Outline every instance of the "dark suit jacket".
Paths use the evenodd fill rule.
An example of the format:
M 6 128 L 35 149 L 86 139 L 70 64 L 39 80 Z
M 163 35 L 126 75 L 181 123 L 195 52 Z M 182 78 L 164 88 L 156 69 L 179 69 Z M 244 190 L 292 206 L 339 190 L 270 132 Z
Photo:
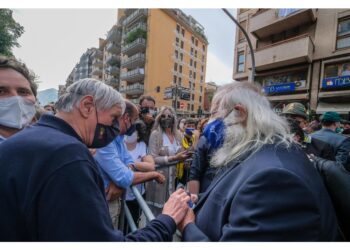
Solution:
M 183 241 L 329 241 L 340 240 L 335 212 L 328 194 L 320 176 L 307 157 L 299 148 L 293 146 L 289 149 L 274 145 L 267 145 L 240 164 L 230 163 L 228 170 L 215 179 L 200 199 L 195 209 L 196 217 L 196 223 L 188 224 L 183 233 Z

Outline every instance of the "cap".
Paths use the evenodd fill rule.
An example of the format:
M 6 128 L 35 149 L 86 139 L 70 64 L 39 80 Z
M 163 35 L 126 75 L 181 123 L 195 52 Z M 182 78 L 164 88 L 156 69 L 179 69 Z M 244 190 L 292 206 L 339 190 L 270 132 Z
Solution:
M 302 117 L 306 119 L 307 119 L 306 109 L 304 105 L 300 103 L 294 102 L 295 103 L 290 103 L 283 108 L 282 114 L 286 115 L 288 114 Z
M 340 122 L 341 120 L 341 118 L 339 114 L 335 112 L 331 111 L 327 112 L 326 111 L 322 117 L 321 116 L 321 121 L 332 122 Z

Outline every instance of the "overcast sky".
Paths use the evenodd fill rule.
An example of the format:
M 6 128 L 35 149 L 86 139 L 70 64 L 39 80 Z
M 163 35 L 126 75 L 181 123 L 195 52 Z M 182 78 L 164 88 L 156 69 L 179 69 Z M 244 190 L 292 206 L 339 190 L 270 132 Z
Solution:
M 58 85 L 63 84 L 78 61 L 87 48 L 98 47 L 98 37 L 105 38 L 108 30 L 116 23 L 117 17 L 117 9 L 14 9 L 14 19 L 24 27 L 25 31 L 18 41 L 22 47 L 14 49 L 14 55 L 22 60 L 40 77 L 39 90 L 54 88 L 58 89 Z M 209 41 L 206 81 L 213 81 L 220 84 L 230 81 L 232 78 L 234 42 L 235 36 L 235 27 L 233 23 L 224 13 L 221 9 L 181 9 L 187 14 L 191 15 L 200 23 L 205 27 L 205 33 Z M 229 10 L 236 16 L 235 9 Z

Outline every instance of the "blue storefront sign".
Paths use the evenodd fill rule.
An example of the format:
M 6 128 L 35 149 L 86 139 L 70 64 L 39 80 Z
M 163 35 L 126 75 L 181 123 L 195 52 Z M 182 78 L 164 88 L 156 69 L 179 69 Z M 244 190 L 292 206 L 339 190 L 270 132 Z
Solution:
M 322 82 L 322 88 L 326 89 L 335 88 L 350 87 L 350 76 L 338 76 L 340 77 L 336 77 L 324 78 Z
M 267 86 L 264 86 L 264 92 L 268 94 L 270 93 L 274 93 L 287 92 L 295 91 L 295 86 L 296 88 L 295 82 L 291 82 L 293 83 L 276 84 L 271 85 Z

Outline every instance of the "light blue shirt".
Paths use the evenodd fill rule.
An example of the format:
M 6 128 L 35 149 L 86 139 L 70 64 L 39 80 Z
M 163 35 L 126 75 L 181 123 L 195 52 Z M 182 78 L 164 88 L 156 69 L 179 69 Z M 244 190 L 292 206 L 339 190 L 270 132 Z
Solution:
M 105 188 L 109 185 L 110 181 L 111 181 L 118 186 L 125 189 L 131 185 L 134 178 L 134 172 L 128 168 L 128 165 L 134 163 L 133 159 L 128 152 L 124 143 L 124 136 L 118 136 L 114 141 L 105 147 L 101 148 L 96 151 L 95 158 L 101 170 Z

